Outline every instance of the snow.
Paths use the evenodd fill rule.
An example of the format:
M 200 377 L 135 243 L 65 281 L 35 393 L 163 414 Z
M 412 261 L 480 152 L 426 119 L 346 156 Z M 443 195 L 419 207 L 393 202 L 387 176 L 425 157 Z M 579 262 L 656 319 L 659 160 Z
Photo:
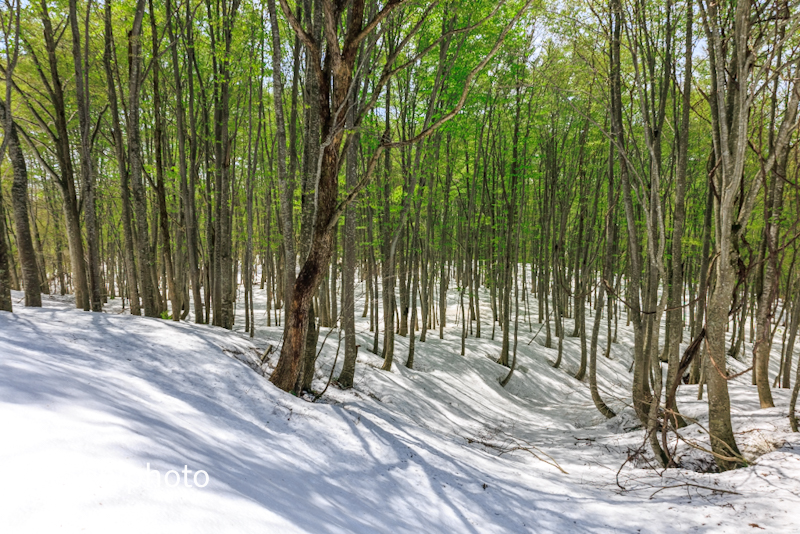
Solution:
M 15 313 L 0 313 L 0 533 L 79 532 L 293 532 L 490 533 L 523 532 L 800 532 L 800 436 L 788 432 L 788 390 L 774 389 L 776 409 L 761 410 L 748 373 L 730 383 L 738 445 L 753 464 L 728 473 L 697 472 L 712 465 L 710 455 L 681 443 L 677 450 L 685 469 L 656 470 L 647 454 L 636 454 L 644 435 L 628 403 L 631 333 L 620 320 L 619 343 L 613 345 L 611 357 L 597 359 L 601 395 L 620 416 L 606 421 L 593 406 L 587 384 L 571 378 L 579 364 L 579 339 L 565 337 L 563 366 L 554 370 L 555 350 L 530 341 L 539 326 L 521 321 L 517 370 L 505 389 L 498 382 L 508 371 L 489 358 L 499 356 L 501 330 L 493 341 L 487 302 L 483 302 L 484 338 L 468 338 L 465 356 L 459 356 L 461 324 L 455 324 L 457 293 L 451 292 L 444 340 L 431 330 L 425 343 L 416 342 L 415 370 L 404 368 L 409 339 L 397 335 L 394 372 L 379 371 L 382 360 L 368 351 L 373 337 L 357 303 L 357 328 L 360 347 L 355 389 L 343 392 L 332 385 L 318 403 L 280 392 L 266 378 L 277 360 L 275 351 L 260 365 L 265 349 L 280 342 L 281 327 L 264 327 L 264 309 L 256 309 L 256 338 L 209 326 L 135 317 L 120 312 L 119 298 L 102 315 L 75 311 L 67 298 L 47 298 L 43 309 L 25 308 L 14 292 Z M 696 400 L 696 386 L 683 386 L 678 400 L 681 410 L 707 427 L 706 402 Z M 322 348 L 314 389 L 325 387 L 336 352 L 338 333 L 333 330 Z M 681 431 L 686 441 L 708 444 L 697 424 Z M 198 488 L 192 475 L 200 469 L 208 474 L 208 484 Z M 236 329 L 243 328 L 243 310 L 238 310 Z M 256 290 L 256 302 L 264 304 L 264 292 Z M 780 358 L 776 344 L 773 365 Z

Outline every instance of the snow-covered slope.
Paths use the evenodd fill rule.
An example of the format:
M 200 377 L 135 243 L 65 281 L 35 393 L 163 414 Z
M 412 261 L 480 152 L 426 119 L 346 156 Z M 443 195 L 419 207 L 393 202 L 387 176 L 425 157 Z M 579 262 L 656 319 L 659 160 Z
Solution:
M 776 390 L 777 409 L 759 411 L 747 379 L 732 384 L 738 437 L 748 455 L 759 457 L 753 466 L 721 475 L 672 469 L 664 479 L 646 465 L 646 458 L 633 458 L 616 477 L 617 470 L 643 439 L 625 408 L 629 357 L 623 330 L 610 360 L 603 358 L 599 370 L 602 393 L 621 416 L 606 423 L 591 404 L 587 386 L 567 375 L 577 369 L 578 339 L 566 339 L 564 368 L 552 369 L 553 351 L 533 342 L 527 325 L 521 326 L 518 370 L 505 390 L 497 381 L 506 371 L 487 357 L 498 354 L 498 341 L 469 339 L 466 356 L 460 356 L 460 326 L 453 326 L 441 341 L 433 331 L 426 343 L 418 343 L 415 371 L 397 365 L 393 373 L 378 371 L 381 360 L 364 349 L 372 344 L 367 322 L 359 322 L 361 348 L 355 390 L 344 392 L 332 387 L 317 404 L 278 391 L 263 376 L 275 362 L 274 352 L 264 367 L 257 364 L 268 345 L 280 341 L 280 328 L 261 328 L 255 340 L 221 329 L 111 313 L 91 314 L 68 309 L 68 304 L 49 299 L 44 309 L 27 309 L 18 304 L 14 314 L 0 313 L 0 532 L 304 532 L 481 533 L 504 532 L 703 532 L 800 531 L 800 438 L 787 432 L 785 392 Z M 326 342 L 315 386 L 324 387 L 336 352 L 337 335 L 334 331 Z M 703 402 L 690 401 L 694 388 L 681 401 L 682 408 L 702 421 Z M 397 364 L 404 364 L 408 339 L 397 338 Z M 687 458 L 704 459 L 683 447 Z

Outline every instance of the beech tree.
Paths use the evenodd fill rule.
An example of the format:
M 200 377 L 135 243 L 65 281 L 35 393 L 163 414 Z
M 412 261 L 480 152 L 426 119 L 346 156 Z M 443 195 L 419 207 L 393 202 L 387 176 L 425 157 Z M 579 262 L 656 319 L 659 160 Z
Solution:
M 472 80 L 498 50 L 503 38 L 527 9 L 531 2 L 526 3 L 503 29 L 493 49 L 467 76 L 461 98 L 454 109 L 439 118 L 412 139 L 395 142 L 385 136 L 370 159 L 364 176 L 344 200 L 339 201 L 338 184 L 339 165 L 345 143 L 353 142 L 352 132 L 345 139 L 346 107 L 349 93 L 355 90 L 354 79 L 358 46 L 370 35 L 397 9 L 408 3 L 404 0 L 390 1 L 369 20 L 365 21 L 365 2 L 356 0 L 346 5 L 319 0 L 324 19 L 321 38 L 313 34 L 297 20 L 286 0 L 280 0 L 283 13 L 310 55 L 309 76 L 316 79 L 318 95 L 310 94 L 311 100 L 318 103 L 321 149 L 316 165 L 314 226 L 307 257 L 299 272 L 293 288 L 287 316 L 287 328 L 279 362 L 271 378 L 272 383 L 287 391 L 294 387 L 308 327 L 311 298 L 331 258 L 335 225 L 348 203 L 352 201 L 370 178 L 382 151 L 424 139 L 440 126 L 454 117 L 463 105 Z M 381 91 L 396 73 L 418 58 L 414 57 L 398 67 L 395 62 L 407 43 L 423 26 L 434 6 L 428 6 L 396 47 L 388 51 L 382 74 L 373 91 L 373 96 L 361 112 L 361 118 L 376 104 Z M 342 27 L 337 23 L 345 14 L 346 7 L 346 24 Z M 428 50 L 424 50 L 416 55 L 422 57 Z M 356 119 L 356 128 L 362 120 Z
M 790 422 L 796 430 L 800 277 L 798 109 L 800 102 L 799 9 L 785 0 L 752 0 L 727 4 L 696 0 L 585 0 L 567 5 L 519 0 L 414 3 L 408 0 L 268 0 L 265 5 L 237 0 L 59 1 L 8 2 L 0 12 L 2 146 L 0 150 L 0 310 L 12 311 L 12 291 L 23 290 L 25 306 L 41 305 L 41 292 L 73 296 L 78 309 L 101 311 L 110 302 L 129 313 L 280 337 L 270 381 L 285 392 L 313 393 L 321 346 L 339 337 L 344 350 L 330 376 L 335 387 L 350 388 L 359 383 L 359 350 L 378 354 L 383 373 L 424 367 L 425 344 L 458 335 L 460 359 L 494 339 L 499 384 L 511 388 L 535 342 L 564 379 L 585 384 L 599 413 L 611 419 L 622 406 L 597 381 L 608 361 L 619 356 L 620 331 L 633 334 L 629 402 L 646 433 L 649 455 L 666 468 L 674 465 L 668 436 L 692 420 L 680 411 L 688 387 L 708 401 L 711 452 L 720 470 L 744 465 L 731 418 L 730 380 L 750 380 L 763 408 L 789 400 Z

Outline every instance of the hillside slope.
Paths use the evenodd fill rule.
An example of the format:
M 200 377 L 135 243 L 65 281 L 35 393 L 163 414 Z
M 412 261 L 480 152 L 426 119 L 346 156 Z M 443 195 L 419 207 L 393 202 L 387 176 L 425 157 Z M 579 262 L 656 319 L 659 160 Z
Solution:
M 521 335 L 518 370 L 505 390 L 497 380 L 506 371 L 487 357 L 497 351 L 498 341 L 471 340 L 465 357 L 459 355 L 458 325 L 441 341 L 436 334 L 417 346 L 417 369 L 376 370 L 381 360 L 366 351 L 372 335 L 359 325 L 362 345 L 355 390 L 344 392 L 332 386 L 317 404 L 280 392 L 264 378 L 276 355 L 262 368 L 256 363 L 269 344 L 279 342 L 280 328 L 263 329 L 255 340 L 221 329 L 111 313 L 92 314 L 69 310 L 66 304 L 50 299 L 43 310 L 17 307 L 14 314 L 0 313 L 0 465 L 3 473 L 0 491 L 0 532 L 468 532 L 740 532 L 759 529 L 791 531 L 799 526 L 800 439 L 787 432 L 785 392 L 776 390 L 778 409 L 758 410 L 746 381 L 734 383 L 735 422 L 743 448 L 758 461 L 750 467 L 722 475 L 672 469 L 664 479 L 646 465 L 646 458 L 634 458 L 616 478 L 616 471 L 643 438 L 624 406 L 628 356 L 624 345 L 615 346 L 614 359 L 601 362 L 600 378 L 603 393 L 622 415 L 606 423 L 591 404 L 587 386 L 566 375 L 577 366 L 577 340 L 567 339 L 564 370 L 550 367 L 551 351 Z M 323 348 L 316 386 L 323 388 L 336 352 L 337 336 L 333 331 Z M 702 420 L 703 404 L 689 400 L 695 393 L 687 391 L 681 406 Z M 702 454 L 684 448 L 681 454 L 702 464 Z M 407 340 L 399 337 L 397 355 L 403 364 Z

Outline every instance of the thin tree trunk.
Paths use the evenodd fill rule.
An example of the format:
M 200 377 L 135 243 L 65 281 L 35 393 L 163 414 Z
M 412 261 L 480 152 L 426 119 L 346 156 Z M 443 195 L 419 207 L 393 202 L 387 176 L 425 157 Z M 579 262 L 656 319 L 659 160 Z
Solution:
M 8 247 L 5 236 L 6 234 L 5 221 L 4 204 L 2 194 L 2 188 L 0 188 L 0 311 L 12 312 L 13 308 L 11 296 L 11 282 Z
M 355 333 L 355 292 L 356 234 L 356 223 L 357 211 L 355 206 L 348 205 L 345 211 L 345 220 L 343 230 L 342 299 L 342 327 L 344 331 L 345 343 L 345 349 L 343 365 L 338 380 L 341 387 L 346 388 L 352 387 L 354 378 L 358 349 Z M 358 136 L 356 136 L 347 150 L 345 166 L 346 186 L 347 190 L 352 190 L 357 184 L 357 156 Z M 349 127 L 353 127 L 356 111 L 353 97 L 349 108 L 347 122 Z M 364 302 L 369 302 L 367 295 Z
M 682 378 L 677 374 L 680 363 L 679 350 L 683 335 L 683 317 L 682 297 L 684 280 L 683 271 L 683 247 L 682 243 L 686 213 L 685 204 L 685 194 L 688 158 L 691 99 L 692 60 L 693 48 L 692 36 L 693 18 L 693 6 L 691 0 L 687 5 L 686 22 L 686 42 L 684 66 L 684 78 L 681 107 L 682 112 L 678 148 L 678 158 L 675 182 L 675 212 L 673 218 L 672 249 L 672 266 L 669 305 L 671 309 L 669 313 L 668 352 L 668 369 L 666 385 L 666 391 L 671 391 L 674 383 Z M 672 420 L 675 427 L 682 427 L 686 424 L 678 414 L 677 403 L 665 407 L 674 413 Z
M 176 284 L 173 263 L 172 247 L 170 237 L 166 197 L 166 189 L 164 181 L 163 146 L 163 128 L 161 112 L 160 72 L 159 61 L 155 60 L 152 65 L 153 75 L 154 138 L 154 142 L 156 174 L 156 191 L 158 200 L 159 218 L 161 237 L 163 245 L 162 256 L 165 268 L 168 292 L 172 310 L 172 321 L 180 321 L 181 309 L 181 293 Z M 154 59 L 159 57 L 159 39 L 156 27 L 155 16 L 152 0 L 148 0 L 149 4 L 151 33 Z
M 115 54 L 115 49 L 111 19 L 111 0 L 106 0 L 104 10 L 104 38 L 105 42 L 103 60 L 105 70 L 107 95 L 111 112 L 112 130 L 112 135 L 120 182 L 121 215 L 124 239 L 124 245 L 122 249 L 127 286 L 127 294 L 130 305 L 130 314 L 139 315 L 141 311 L 141 306 L 137 278 L 137 269 L 134 254 L 135 247 L 131 222 L 133 218 L 130 198 L 129 177 L 119 111 L 114 73 L 111 65 L 116 63 Z
M 285 314 L 290 312 L 289 304 L 293 299 L 292 292 L 295 284 L 296 262 L 293 215 L 294 195 L 294 184 L 293 177 L 287 173 L 286 164 L 287 153 L 286 142 L 286 131 L 283 106 L 283 84 L 281 78 L 281 44 L 275 2 L 274 0 L 267 1 L 270 18 L 272 43 L 273 100 L 276 120 L 276 154 L 280 195 L 280 222 L 283 241 L 284 256 L 283 261 L 285 278 L 282 282 L 282 290 Z M 289 316 L 284 316 L 284 336 L 290 324 Z
M 155 283 L 152 274 L 155 263 L 148 241 L 149 234 L 147 216 L 146 194 L 143 182 L 143 166 L 140 142 L 140 93 L 142 82 L 142 25 L 144 14 L 144 0 L 137 0 L 133 23 L 129 36 L 129 87 L 127 115 L 128 119 L 128 159 L 130 167 L 130 180 L 134 201 L 133 206 L 137 228 L 136 237 L 138 256 L 138 276 L 141 286 L 141 295 L 145 317 L 159 317 Z
M 66 114 L 66 109 L 62 83 L 58 69 L 56 37 L 52 25 L 46 0 L 41 0 L 41 17 L 51 79 L 46 79 L 44 72 L 40 69 L 40 77 L 45 81 L 54 110 L 56 130 L 54 140 L 60 175 L 57 179 L 62 196 L 72 271 L 72 278 L 76 307 L 90 311 L 90 297 L 87 281 L 83 242 L 81 233 L 79 212 L 74 180 L 74 175 Z
M 797 337 L 798 328 L 800 325 L 800 302 L 794 300 L 792 308 L 791 323 L 789 327 L 789 335 L 786 344 L 784 360 L 781 370 L 782 378 L 781 387 L 787 389 L 790 387 L 791 373 L 791 369 L 793 358 L 794 348 Z M 800 286 L 795 289 L 796 294 L 800 290 Z

